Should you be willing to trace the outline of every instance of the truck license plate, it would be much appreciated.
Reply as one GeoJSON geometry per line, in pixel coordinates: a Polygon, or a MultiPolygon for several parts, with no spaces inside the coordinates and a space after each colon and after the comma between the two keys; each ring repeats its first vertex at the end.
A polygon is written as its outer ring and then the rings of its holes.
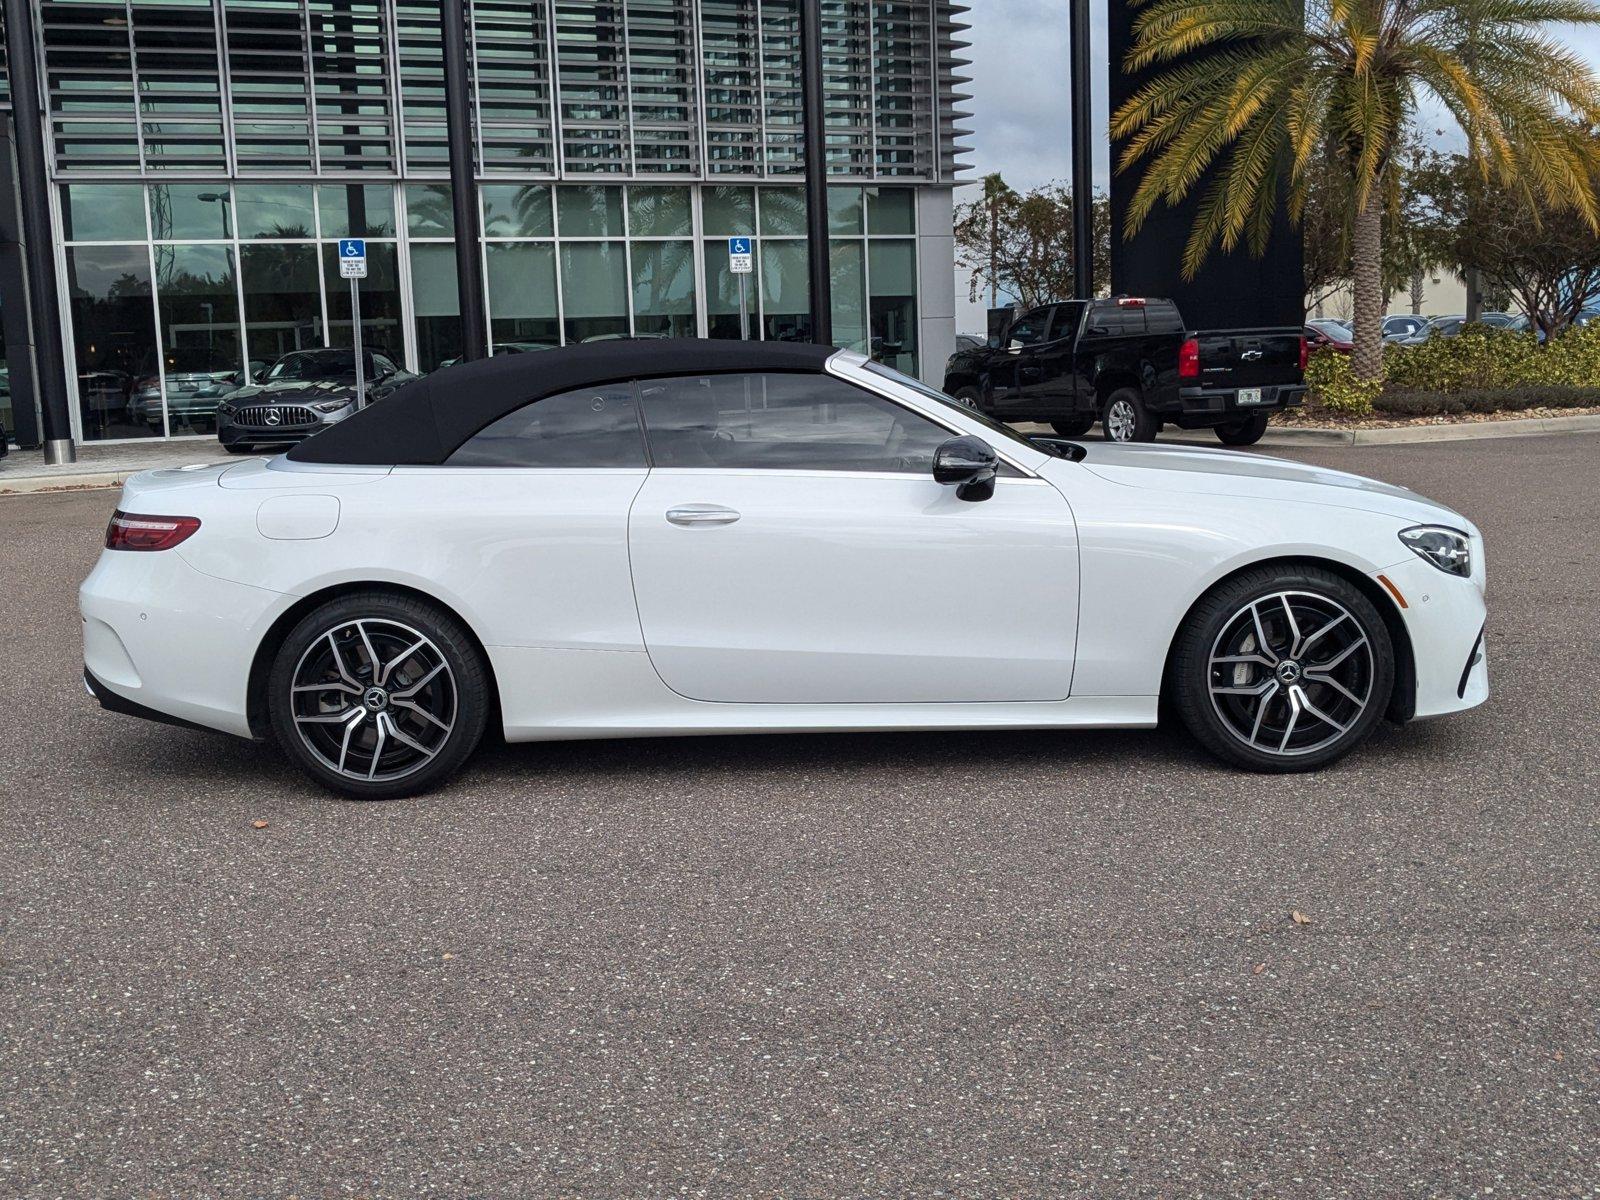
{"type": "Polygon", "coordinates": [[[1242,405],[1257,405],[1263,402],[1262,388],[1240,388],[1237,394],[1237,404],[1242,405]]]}

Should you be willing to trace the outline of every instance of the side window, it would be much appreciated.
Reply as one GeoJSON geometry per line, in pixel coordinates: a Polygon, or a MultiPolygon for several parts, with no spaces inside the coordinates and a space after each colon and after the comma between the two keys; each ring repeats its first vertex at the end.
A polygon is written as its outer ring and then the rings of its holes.
{"type": "Polygon", "coordinates": [[[530,403],[490,424],[461,445],[446,461],[451,466],[536,468],[642,468],[647,464],[631,387],[625,383],[565,392],[530,403]]]}
{"type": "Polygon", "coordinates": [[[1031,310],[1022,315],[1012,326],[1006,337],[1010,346],[1031,345],[1043,341],[1047,334],[1051,311],[1051,307],[1046,306],[1031,310]]]}
{"type": "Polygon", "coordinates": [[[764,373],[681,377],[640,381],[640,393],[653,463],[661,467],[928,473],[936,447],[955,434],[914,412],[828,375],[764,373]]]}
{"type": "Polygon", "coordinates": [[[1075,338],[1083,312],[1084,305],[1076,303],[1065,303],[1056,306],[1054,322],[1049,336],[1052,342],[1075,338]]]}

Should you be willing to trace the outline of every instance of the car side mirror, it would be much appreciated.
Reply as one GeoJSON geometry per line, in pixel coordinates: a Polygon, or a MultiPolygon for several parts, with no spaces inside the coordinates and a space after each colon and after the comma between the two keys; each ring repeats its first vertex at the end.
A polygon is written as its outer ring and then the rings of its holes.
{"type": "Polygon", "coordinates": [[[973,502],[987,500],[993,495],[1000,462],[995,449],[978,436],[966,435],[949,439],[936,448],[932,471],[934,480],[942,485],[956,484],[958,499],[973,502]]]}

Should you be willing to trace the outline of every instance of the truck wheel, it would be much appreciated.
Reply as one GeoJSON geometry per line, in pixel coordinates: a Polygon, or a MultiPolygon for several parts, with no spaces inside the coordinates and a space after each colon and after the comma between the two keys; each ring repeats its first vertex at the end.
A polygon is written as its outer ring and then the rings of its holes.
{"type": "Polygon", "coordinates": [[[1215,427],[1215,432],[1218,438],[1223,444],[1231,446],[1244,446],[1253,445],[1261,439],[1268,425],[1269,414],[1261,410],[1242,420],[1215,427]]]}
{"type": "Polygon", "coordinates": [[[958,389],[952,397],[957,403],[972,409],[981,411],[981,390],[972,384],[958,389]]]}
{"type": "Polygon", "coordinates": [[[1095,421],[1095,417],[1091,416],[1064,421],[1051,422],[1050,426],[1057,435],[1068,438],[1074,438],[1082,436],[1091,429],[1095,421]]]}
{"type": "Polygon", "coordinates": [[[1112,392],[1106,402],[1102,423],[1105,439],[1118,442],[1152,442],[1162,427],[1161,420],[1149,412],[1138,393],[1130,388],[1121,388],[1112,392]]]}

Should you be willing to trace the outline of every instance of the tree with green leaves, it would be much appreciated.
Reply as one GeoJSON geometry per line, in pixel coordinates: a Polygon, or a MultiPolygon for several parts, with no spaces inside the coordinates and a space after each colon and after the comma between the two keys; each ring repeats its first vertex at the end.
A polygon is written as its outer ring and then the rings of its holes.
{"type": "Polygon", "coordinates": [[[1367,381],[1382,377],[1383,217],[1397,186],[1396,156],[1424,98],[1431,97],[1454,117],[1464,133],[1467,158],[1482,175],[1556,210],[1571,210],[1590,226],[1600,226],[1600,205],[1594,182],[1600,148],[1585,128],[1600,124],[1600,86],[1585,60],[1546,32],[1551,23],[1600,24],[1600,13],[1589,0],[1131,0],[1141,6],[1125,68],[1133,72],[1160,68],[1112,117],[1112,134],[1124,143],[1118,169],[1143,168],[1126,219],[1132,235],[1159,204],[1177,205],[1199,190],[1196,217],[1182,255],[1183,272],[1192,279],[1214,246],[1263,253],[1285,188],[1291,216],[1300,220],[1318,156],[1331,152],[1347,189],[1355,319],[1354,370],[1367,381]]]}
{"type": "MultiPolygon", "coordinates": [[[[974,300],[988,290],[992,307],[1003,294],[1027,307],[1071,298],[1074,293],[1074,263],[1072,249],[1072,199],[1070,189],[1052,183],[1021,194],[1009,187],[997,173],[984,177],[982,196],[957,208],[954,223],[958,265],[971,273],[970,298],[974,300]]],[[[1098,293],[1108,285],[1110,225],[1109,202],[1104,195],[1095,195],[1092,208],[1096,265],[1094,290],[1098,293]]]]}

